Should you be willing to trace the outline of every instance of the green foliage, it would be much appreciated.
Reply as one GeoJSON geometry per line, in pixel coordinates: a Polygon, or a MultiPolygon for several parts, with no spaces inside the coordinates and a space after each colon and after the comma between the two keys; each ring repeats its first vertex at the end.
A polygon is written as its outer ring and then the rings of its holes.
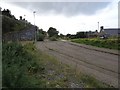
{"type": "Polygon", "coordinates": [[[2,15],[3,15],[7,16],[11,18],[15,18],[14,15],[11,15],[11,11],[9,9],[5,9],[2,11],[2,15]]]}
{"type": "Polygon", "coordinates": [[[87,37],[87,33],[85,32],[77,32],[76,34],[76,38],[86,38],[87,37]]]}
{"type": "Polygon", "coordinates": [[[45,36],[43,34],[39,33],[38,35],[37,33],[37,40],[40,41],[44,41],[45,36]]]}
{"type": "Polygon", "coordinates": [[[3,87],[7,87],[11,88],[16,87],[38,87],[37,83],[38,84],[39,82],[39,88],[43,86],[40,86],[40,82],[41,83],[43,82],[40,80],[38,81],[36,77],[32,76],[34,75],[34,73],[42,72],[42,67],[41,69],[40,64],[37,63],[37,60],[35,56],[28,52],[33,51],[35,51],[35,47],[31,44],[30,46],[28,45],[24,46],[24,48],[21,44],[15,43],[3,43],[3,50],[2,52],[3,56],[2,60],[3,64],[3,71],[2,75],[3,87]]]}
{"type": "Polygon", "coordinates": [[[62,34],[59,35],[60,38],[64,38],[66,36],[62,34]]]}
{"type": "Polygon", "coordinates": [[[53,36],[49,38],[51,39],[49,40],[53,41],[57,41],[57,37],[53,36]]]}
{"type": "Polygon", "coordinates": [[[118,39],[103,39],[105,40],[96,38],[90,39],[86,39],[88,38],[84,39],[73,39],[70,41],[83,44],[91,45],[99,47],[107,48],[112,49],[116,49],[120,50],[120,46],[119,48],[120,42],[119,44],[118,39]]]}
{"type": "Polygon", "coordinates": [[[24,18],[24,20],[17,20],[14,15],[12,15],[10,10],[8,9],[5,10],[5,8],[2,12],[2,34],[4,34],[10,32],[23,30],[28,28],[32,25],[29,23],[26,23],[26,22],[24,18]],[[26,24],[25,26],[25,22],[26,24]]]}
{"type": "Polygon", "coordinates": [[[3,60],[2,82],[3,80],[2,84],[4,88],[18,88],[16,87],[22,88],[20,87],[27,88],[48,88],[71,87],[71,83],[74,83],[75,85],[79,85],[80,88],[81,86],[81,80],[84,84],[83,87],[105,87],[107,86],[97,80],[88,76],[80,75],[76,73],[76,75],[74,70],[75,69],[73,69],[67,65],[64,64],[57,61],[55,58],[48,55],[42,52],[36,50],[35,45],[31,43],[24,44],[24,46],[20,45],[22,44],[14,43],[3,43],[3,57],[2,62],[3,60]]]}
{"type": "Polygon", "coordinates": [[[108,88],[109,86],[102,83],[101,83],[94,78],[94,77],[83,74],[82,74],[80,78],[80,81],[81,79],[84,84],[85,82],[85,87],[88,88],[93,88],[94,87],[98,88],[105,87],[103,88],[108,88]]]}
{"type": "Polygon", "coordinates": [[[68,34],[65,36],[69,39],[70,38],[71,39],[75,39],[76,37],[76,35],[72,34],[68,34]]]}
{"type": "Polygon", "coordinates": [[[58,32],[59,33],[56,29],[57,28],[50,27],[48,31],[49,37],[58,36],[58,32]]]}
{"type": "Polygon", "coordinates": [[[46,32],[41,29],[39,30],[38,31],[37,36],[37,40],[40,41],[44,41],[44,40],[46,36],[46,32]]]}
{"type": "Polygon", "coordinates": [[[71,39],[82,38],[86,38],[88,36],[87,33],[88,32],[78,32],[75,34],[68,34],[65,36],[71,39]]]}
{"type": "Polygon", "coordinates": [[[23,30],[28,28],[32,25],[29,24],[26,24],[26,28],[25,26],[25,22],[17,20],[13,18],[11,18],[7,16],[3,15],[2,18],[2,33],[4,34],[10,32],[23,30]]]}

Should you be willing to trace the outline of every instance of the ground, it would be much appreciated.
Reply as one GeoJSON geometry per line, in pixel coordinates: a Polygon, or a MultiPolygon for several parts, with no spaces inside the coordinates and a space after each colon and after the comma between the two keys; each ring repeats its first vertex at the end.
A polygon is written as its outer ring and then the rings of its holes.
{"type": "Polygon", "coordinates": [[[74,68],[75,68],[76,72],[81,71],[91,76],[93,76],[97,79],[112,86],[117,87],[118,85],[118,54],[115,50],[103,49],[91,47],[82,45],[83,46],[66,41],[46,41],[44,42],[37,42],[36,44],[37,48],[57,58],[62,63],[68,64],[69,65],[74,68]]]}

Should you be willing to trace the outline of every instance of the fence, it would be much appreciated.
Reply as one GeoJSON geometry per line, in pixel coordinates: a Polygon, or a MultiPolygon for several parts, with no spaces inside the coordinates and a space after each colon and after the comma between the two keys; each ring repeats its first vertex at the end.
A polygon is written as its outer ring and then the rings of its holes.
{"type": "Polygon", "coordinates": [[[23,30],[19,31],[11,32],[8,33],[3,35],[2,38],[3,41],[30,41],[35,39],[35,34],[36,28],[34,27],[29,28],[31,29],[23,30]]]}

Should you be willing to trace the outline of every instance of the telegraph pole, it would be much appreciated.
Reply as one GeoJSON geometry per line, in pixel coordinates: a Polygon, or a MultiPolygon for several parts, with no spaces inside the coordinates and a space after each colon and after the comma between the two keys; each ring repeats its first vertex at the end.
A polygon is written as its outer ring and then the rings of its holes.
{"type": "Polygon", "coordinates": [[[34,18],[34,23],[35,33],[35,43],[37,41],[36,38],[37,35],[36,34],[37,34],[36,31],[37,28],[35,26],[35,15],[36,11],[33,12],[34,18]]]}
{"type": "MultiPolygon", "coordinates": [[[[25,21],[25,28],[26,26],[26,19],[25,21]]],[[[24,19],[25,17],[27,15],[24,15],[24,19]]]]}
{"type": "Polygon", "coordinates": [[[2,11],[2,8],[0,6],[0,11],[2,11]]]}
{"type": "Polygon", "coordinates": [[[33,12],[34,18],[34,27],[35,25],[35,15],[36,11],[33,12]]]}
{"type": "Polygon", "coordinates": [[[98,32],[99,30],[99,21],[98,23],[98,32]]]}

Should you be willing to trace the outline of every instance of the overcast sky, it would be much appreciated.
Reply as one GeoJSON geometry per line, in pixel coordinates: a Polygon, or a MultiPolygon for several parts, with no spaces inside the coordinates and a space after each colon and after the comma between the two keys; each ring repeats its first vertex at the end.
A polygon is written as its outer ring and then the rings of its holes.
{"type": "Polygon", "coordinates": [[[19,16],[23,16],[26,15],[25,18],[30,22],[33,24],[34,24],[34,20],[33,11],[36,11],[35,20],[35,24],[40,28],[41,28],[46,31],[50,28],[48,27],[53,27],[57,29],[60,33],[66,34],[71,33],[69,34],[74,34],[79,31],[94,31],[98,29],[98,23],[98,21],[100,25],[99,26],[104,26],[104,28],[117,28],[118,26],[118,0],[114,0],[110,2],[1,2],[0,5],[2,8],[3,9],[10,9],[12,14],[16,16],[15,17],[19,19],[19,16]]]}

